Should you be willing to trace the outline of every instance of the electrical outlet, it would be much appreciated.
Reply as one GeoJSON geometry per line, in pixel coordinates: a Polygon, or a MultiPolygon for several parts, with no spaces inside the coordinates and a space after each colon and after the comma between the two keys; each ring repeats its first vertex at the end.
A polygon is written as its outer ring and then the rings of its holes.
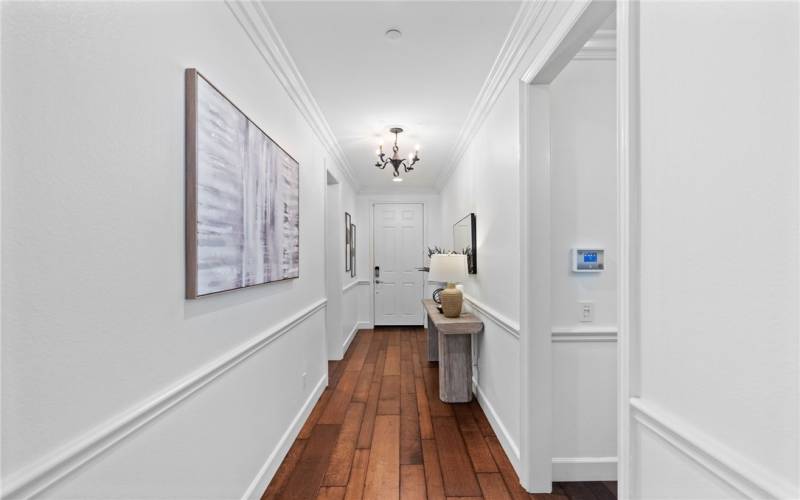
{"type": "Polygon", "coordinates": [[[594,302],[579,302],[580,309],[579,310],[579,314],[580,322],[594,322],[594,302]]]}
{"type": "Polygon", "coordinates": [[[307,387],[307,373],[305,372],[303,373],[302,374],[302,389],[305,391],[307,387]]]}

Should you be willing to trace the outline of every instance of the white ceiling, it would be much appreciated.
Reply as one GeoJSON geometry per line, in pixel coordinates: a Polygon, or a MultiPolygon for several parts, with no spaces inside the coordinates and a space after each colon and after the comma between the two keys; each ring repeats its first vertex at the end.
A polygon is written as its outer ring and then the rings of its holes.
{"type": "Polygon", "coordinates": [[[343,150],[363,190],[382,191],[405,191],[432,188],[446,160],[471,107],[505,39],[521,2],[515,1],[369,2],[357,1],[348,2],[330,1],[310,2],[284,1],[263,4],[343,150]],[[409,174],[401,173],[404,183],[391,182],[391,166],[382,171],[374,167],[378,138],[382,136],[385,151],[390,151],[393,137],[387,130],[395,125],[406,129],[399,137],[400,153],[405,156],[419,143],[421,160],[409,174]],[[383,35],[388,28],[399,28],[404,35],[398,40],[389,40],[383,35]]]}

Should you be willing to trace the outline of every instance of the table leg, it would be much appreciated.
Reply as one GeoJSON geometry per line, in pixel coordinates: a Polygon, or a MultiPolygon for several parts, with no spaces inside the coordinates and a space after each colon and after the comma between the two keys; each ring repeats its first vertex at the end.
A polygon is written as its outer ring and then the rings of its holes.
{"type": "Polygon", "coordinates": [[[472,400],[472,371],[471,334],[439,334],[439,352],[440,356],[439,369],[439,381],[440,399],[447,403],[464,403],[472,400]]]}
{"type": "Polygon", "coordinates": [[[438,335],[438,331],[432,319],[428,315],[428,330],[427,334],[428,354],[428,361],[430,362],[439,361],[438,335]]]}

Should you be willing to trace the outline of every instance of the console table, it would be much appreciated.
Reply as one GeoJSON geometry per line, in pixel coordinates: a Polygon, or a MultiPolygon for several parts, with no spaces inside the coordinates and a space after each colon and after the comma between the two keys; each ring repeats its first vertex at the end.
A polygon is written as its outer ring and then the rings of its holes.
{"type": "Polygon", "coordinates": [[[439,386],[440,398],[443,402],[452,403],[462,403],[472,401],[472,335],[483,332],[483,323],[471,313],[464,312],[457,318],[446,318],[437,308],[437,304],[431,299],[423,299],[423,303],[428,317],[428,331],[427,335],[428,353],[428,361],[439,361],[439,386]]]}

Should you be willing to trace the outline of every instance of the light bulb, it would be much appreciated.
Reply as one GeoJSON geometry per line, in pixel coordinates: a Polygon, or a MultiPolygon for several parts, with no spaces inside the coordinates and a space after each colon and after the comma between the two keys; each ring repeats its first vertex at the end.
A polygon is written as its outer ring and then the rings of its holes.
{"type": "Polygon", "coordinates": [[[415,150],[418,151],[420,150],[420,145],[418,144],[415,145],[415,150]]]}
{"type": "Polygon", "coordinates": [[[415,153],[409,153],[408,158],[410,159],[408,160],[413,160],[415,155],[413,154],[415,153]]]}
{"type": "Polygon", "coordinates": [[[403,180],[403,179],[399,177],[395,177],[391,180],[393,180],[393,182],[402,182],[403,180]]]}

